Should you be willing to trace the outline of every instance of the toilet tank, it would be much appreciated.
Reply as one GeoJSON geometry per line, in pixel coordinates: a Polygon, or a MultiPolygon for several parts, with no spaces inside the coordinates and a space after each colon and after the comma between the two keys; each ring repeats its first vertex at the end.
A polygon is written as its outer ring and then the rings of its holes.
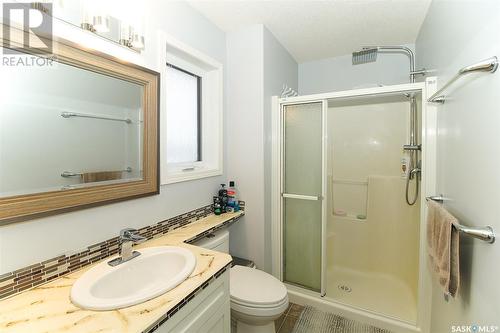
{"type": "Polygon", "coordinates": [[[193,243],[193,245],[199,246],[203,248],[225,253],[229,253],[229,232],[227,229],[223,229],[212,233],[193,243]]]}

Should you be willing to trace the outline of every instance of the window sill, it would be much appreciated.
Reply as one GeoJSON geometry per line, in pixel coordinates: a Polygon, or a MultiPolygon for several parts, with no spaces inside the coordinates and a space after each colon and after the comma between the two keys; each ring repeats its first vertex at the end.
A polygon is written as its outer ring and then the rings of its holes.
{"type": "Polygon", "coordinates": [[[219,176],[223,174],[222,170],[218,169],[206,169],[198,170],[194,170],[186,171],[172,172],[167,174],[161,185],[165,185],[170,184],[206,178],[210,177],[219,176]]]}

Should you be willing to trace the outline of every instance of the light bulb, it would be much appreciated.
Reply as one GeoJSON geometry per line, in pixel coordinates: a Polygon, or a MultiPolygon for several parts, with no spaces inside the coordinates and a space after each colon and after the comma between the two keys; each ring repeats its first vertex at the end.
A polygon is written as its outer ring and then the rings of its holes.
{"type": "Polygon", "coordinates": [[[145,48],[144,41],[144,36],[134,33],[132,36],[131,42],[131,46],[135,49],[139,50],[143,50],[145,48]]]}
{"type": "Polygon", "coordinates": [[[110,25],[109,18],[108,16],[98,15],[93,17],[93,28],[98,32],[109,32],[110,30],[110,25]]]}

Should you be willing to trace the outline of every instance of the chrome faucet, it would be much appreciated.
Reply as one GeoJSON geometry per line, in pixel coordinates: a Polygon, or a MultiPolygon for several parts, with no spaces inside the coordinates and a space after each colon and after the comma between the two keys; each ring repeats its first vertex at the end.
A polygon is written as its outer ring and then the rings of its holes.
{"type": "Polygon", "coordinates": [[[409,175],[408,175],[410,180],[414,179],[416,176],[418,181],[419,179],[422,171],[421,166],[421,161],[420,159],[417,163],[416,167],[410,170],[409,175]]]}
{"type": "Polygon", "coordinates": [[[136,251],[132,251],[132,246],[135,244],[141,243],[147,240],[147,238],[137,234],[138,230],[131,228],[127,228],[120,231],[119,241],[120,245],[119,257],[112,260],[107,263],[111,266],[116,266],[123,263],[128,261],[140,255],[140,252],[136,251]]]}

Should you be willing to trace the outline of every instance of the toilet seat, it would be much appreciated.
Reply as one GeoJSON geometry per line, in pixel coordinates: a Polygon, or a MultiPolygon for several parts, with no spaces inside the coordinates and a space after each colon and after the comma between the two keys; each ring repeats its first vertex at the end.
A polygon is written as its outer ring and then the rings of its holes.
{"type": "Polygon", "coordinates": [[[232,310],[248,315],[259,317],[272,317],[281,315],[288,307],[289,303],[287,297],[279,304],[272,306],[254,306],[247,304],[243,304],[232,299],[230,300],[232,310]]]}
{"type": "Polygon", "coordinates": [[[231,297],[230,300],[232,304],[235,304],[247,307],[263,309],[267,309],[278,308],[282,306],[283,304],[287,303],[288,297],[286,297],[273,304],[263,304],[265,305],[259,304],[255,304],[251,302],[239,300],[239,299],[231,297]]]}
{"type": "Polygon", "coordinates": [[[230,290],[231,308],[236,311],[247,314],[257,316],[272,316],[283,313],[288,306],[288,297],[286,288],[283,283],[270,274],[253,268],[241,266],[234,266],[230,271],[230,290]]]}

